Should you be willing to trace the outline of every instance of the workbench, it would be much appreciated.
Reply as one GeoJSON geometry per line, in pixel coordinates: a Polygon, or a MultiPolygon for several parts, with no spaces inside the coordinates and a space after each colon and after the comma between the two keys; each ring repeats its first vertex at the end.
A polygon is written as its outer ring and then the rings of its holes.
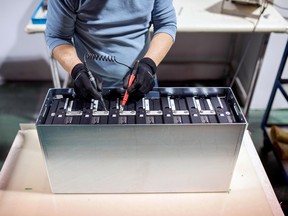
{"type": "MultiPolygon", "coordinates": [[[[253,32],[256,23],[257,27],[254,32],[287,32],[288,25],[284,18],[275,9],[270,3],[265,10],[265,13],[261,17],[259,23],[257,24],[257,13],[250,18],[251,10],[249,7],[241,7],[237,9],[243,12],[243,16],[236,16],[232,14],[222,13],[222,0],[204,0],[200,1],[196,0],[192,1],[188,0],[174,0],[173,3],[176,11],[177,19],[177,30],[180,32],[253,32]]],[[[28,33],[44,33],[46,26],[45,24],[33,24],[29,22],[24,30],[28,33]]],[[[230,13],[233,13],[232,8],[230,13]]]]}
{"type": "MultiPolygon", "coordinates": [[[[260,215],[264,216],[269,215],[284,215],[281,209],[270,183],[255,149],[248,131],[246,131],[244,137],[232,179],[229,192],[219,193],[169,193],[145,194],[52,194],[50,188],[45,165],[44,158],[41,151],[36,130],[33,124],[22,125],[13,143],[7,158],[0,174],[0,215],[7,215],[11,216],[26,215],[33,216],[44,215],[83,215],[87,216],[92,215],[154,215],[175,215],[179,216],[186,215],[244,215],[249,216],[260,215]]],[[[204,181],[213,181],[213,179],[204,179],[204,181]]],[[[198,168],[201,169],[201,163],[198,168]]]]}
{"type": "MultiPolygon", "coordinates": [[[[261,8],[256,8],[253,6],[236,7],[228,3],[223,4],[223,0],[175,0],[174,3],[177,15],[178,29],[176,42],[167,56],[159,67],[157,72],[159,81],[167,82],[178,81],[184,82],[194,80],[214,80],[216,79],[225,80],[224,86],[233,86],[242,105],[244,113],[247,114],[253,94],[268,40],[271,32],[286,33],[288,28],[288,24],[272,5],[268,4],[267,8],[262,13],[261,8]]],[[[55,60],[51,57],[51,69],[54,85],[56,88],[61,86],[55,60]]],[[[30,21],[24,30],[28,33],[43,33],[45,30],[45,25],[33,25],[30,21]]]]}

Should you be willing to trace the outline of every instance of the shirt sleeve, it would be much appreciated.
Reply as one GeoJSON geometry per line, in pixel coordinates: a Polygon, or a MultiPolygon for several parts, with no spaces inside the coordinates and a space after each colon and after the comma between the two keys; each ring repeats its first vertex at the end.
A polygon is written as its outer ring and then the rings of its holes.
{"type": "Polygon", "coordinates": [[[47,18],[45,34],[46,43],[51,53],[55,47],[65,44],[72,44],[72,37],[74,33],[74,26],[76,18],[76,1],[62,0],[49,0],[48,3],[47,18]]]}
{"type": "Polygon", "coordinates": [[[153,12],[152,10],[152,23],[154,27],[154,34],[161,33],[166,33],[170,35],[173,39],[175,42],[177,27],[177,22],[175,10],[173,5],[172,0],[155,0],[153,12]]]}

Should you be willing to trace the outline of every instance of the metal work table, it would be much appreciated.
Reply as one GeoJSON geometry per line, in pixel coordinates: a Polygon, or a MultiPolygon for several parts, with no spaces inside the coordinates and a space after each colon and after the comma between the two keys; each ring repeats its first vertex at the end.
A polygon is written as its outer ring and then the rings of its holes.
{"type": "MultiPolygon", "coordinates": [[[[237,93],[244,108],[244,113],[247,114],[251,101],[269,36],[271,32],[277,32],[282,33],[287,32],[288,25],[284,18],[280,15],[274,7],[269,4],[261,16],[259,20],[258,19],[261,12],[260,8],[256,9],[252,6],[240,7],[235,7],[228,2],[223,5],[223,0],[203,0],[199,1],[183,0],[175,0],[174,3],[177,15],[178,29],[176,42],[163,62],[159,67],[158,73],[158,79],[165,81],[178,81],[223,79],[227,80],[225,86],[234,86],[237,93]],[[179,77],[179,71],[186,71],[183,73],[179,77]]],[[[56,61],[52,57],[50,62],[54,85],[56,88],[61,86],[57,69],[56,61]]],[[[43,33],[45,30],[45,25],[33,25],[30,21],[24,30],[28,33],[43,33]]]]}
{"type": "MultiPolygon", "coordinates": [[[[0,174],[0,215],[44,215],[95,215],[175,215],[179,216],[184,215],[235,215],[236,212],[239,215],[284,215],[282,211],[256,151],[253,144],[248,131],[245,132],[244,138],[233,176],[229,193],[197,193],[131,194],[86,194],[70,195],[66,194],[56,195],[51,193],[43,157],[34,124],[23,125],[16,137],[0,174]]],[[[207,179],[207,181],[213,181],[213,179],[207,179]]]]}

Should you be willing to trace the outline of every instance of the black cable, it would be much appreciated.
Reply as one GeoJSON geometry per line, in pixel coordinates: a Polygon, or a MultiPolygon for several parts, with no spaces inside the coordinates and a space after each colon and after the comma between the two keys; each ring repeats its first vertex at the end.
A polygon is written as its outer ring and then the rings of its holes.
{"type": "Polygon", "coordinates": [[[87,59],[93,60],[104,61],[108,62],[115,63],[122,65],[130,69],[131,71],[131,67],[121,62],[119,62],[117,61],[115,56],[108,56],[100,55],[93,53],[86,53],[84,56],[84,63],[86,63],[87,59]]]}
{"type": "MultiPolygon", "coordinates": [[[[250,47],[250,45],[252,42],[252,38],[251,36],[247,44],[244,52],[241,59],[240,60],[240,61],[233,77],[229,86],[230,87],[232,87],[236,80],[236,78],[237,78],[243,63],[244,63],[244,59],[245,59],[247,54],[250,47]]],[[[253,32],[255,32],[260,20],[260,19],[265,11],[268,5],[268,0],[266,0],[263,4],[262,9],[260,13],[252,31],[253,32]]]]}
{"type": "Polygon", "coordinates": [[[264,2],[261,7],[262,7],[261,11],[259,15],[255,24],[254,23],[253,21],[247,20],[249,22],[253,24],[254,26],[252,30],[252,32],[255,32],[260,20],[260,19],[265,11],[268,5],[269,1],[267,0],[265,1],[264,2]]]}
{"type": "Polygon", "coordinates": [[[232,87],[236,80],[240,72],[240,70],[242,66],[242,64],[243,64],[249,49],[252,42],[252,36],[250,36],[250,38],[247,44],[244,52],[236,70],[229,86],[229,87],[233,88],[232,87]]]}
{"type": "Polygon", "coordinates": [[[269,1],[267,0],[265,1],[264,2],[262,6],[262,9],[259,15],[255,25],[254,26],[253,30],[251,31],[254,32],[255,32],[260,20],[266,9],[268,5],[269,1]]]}

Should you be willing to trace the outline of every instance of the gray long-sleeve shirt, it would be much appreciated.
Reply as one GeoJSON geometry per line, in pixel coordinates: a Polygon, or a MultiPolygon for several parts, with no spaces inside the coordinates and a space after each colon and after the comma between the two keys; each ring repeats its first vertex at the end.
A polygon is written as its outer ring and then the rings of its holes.
{"type": "MultiPolygon", "coordinates": [[[[171,0],[48,0],[48,8],[46,34],[46,41],[51,53],[55,47],[64,44],[73,44],[76,48],[78,57],[83,61],[84,56],[87,52],[107,56],[115,56],[117,60],[131,66],[136,59],[141,59],[147,51],[150,40],[149,28],[153,24],[154,29],[153,34],[161,33],[166,33],[172,36],[175,41],[176,29],[176,17],[174,8],[171,0]]],[[[113,63],[100,61],[87,60],[89,69],[103,78],[103,85],[120,87],[123,77],[129,69],[121,65],[113,63]]]]}

